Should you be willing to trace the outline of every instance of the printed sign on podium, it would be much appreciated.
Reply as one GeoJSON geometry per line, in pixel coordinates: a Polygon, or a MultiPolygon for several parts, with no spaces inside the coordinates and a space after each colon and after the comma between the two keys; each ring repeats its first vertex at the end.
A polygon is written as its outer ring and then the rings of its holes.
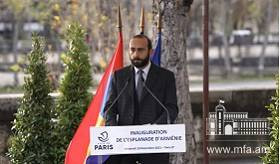
{"type": "Polygon", "coordinates": [[[185,124],[171,124],[169,125],[150,125],[128,126],[117,126],[95,127],[90,127],[90,137],[91,151],[91,155],[102,155],[125,154],[131,154],[154,153],[165,153],[184,152],[186,151],[185,134],[185,124]]]}

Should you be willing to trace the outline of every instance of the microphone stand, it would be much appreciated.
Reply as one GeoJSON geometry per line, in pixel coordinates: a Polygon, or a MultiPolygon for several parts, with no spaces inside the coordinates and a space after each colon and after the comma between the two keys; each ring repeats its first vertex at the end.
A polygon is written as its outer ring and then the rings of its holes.
{"type": "Polygon", "coordinates": [[[111,109],[116,103],[117,101],[123,93],[127,86],[129,82],[130,78],[128,78],[124,86],[120,92],[109,107],[107,109],[104,114],[104,115],[105,120],[108,113],[111,109]]]}
{"type": "Polygon", "coordinates": [[[162,103],[153,93],[146,85],[144,81],[143,85],[144,83],[143,87],[144,85],[144,87],[149,93],[160,105],[165,111],[167,114],[167,124],[170,124],[171,123],[170,118],[170,114],[167,108],[166,108],[164,104],[162,104],[162,103]]]}

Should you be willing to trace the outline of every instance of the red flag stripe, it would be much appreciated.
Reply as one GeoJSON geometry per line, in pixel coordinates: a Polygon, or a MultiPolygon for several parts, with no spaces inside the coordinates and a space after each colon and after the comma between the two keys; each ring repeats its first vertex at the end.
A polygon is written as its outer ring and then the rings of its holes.
{"type": "Polygon", "coordinates": [[[103,101],[107,100],[104,98],[105,92],[109,77],[114,71],[123,67],[123,41],[122,34],[123,33],[119,32],[119,37],[116,49],[114,54],[111,60],[109,65],[106,70],[103,76],[96,93],[89,106],[86,113],[73,137],[71,142],[68,147],[65,158],[65,164],[83,164],[87,157],[87,152],[89,145],[90,138],[89,131],[90,126],[95,126],[100,113],[103,101]]]}

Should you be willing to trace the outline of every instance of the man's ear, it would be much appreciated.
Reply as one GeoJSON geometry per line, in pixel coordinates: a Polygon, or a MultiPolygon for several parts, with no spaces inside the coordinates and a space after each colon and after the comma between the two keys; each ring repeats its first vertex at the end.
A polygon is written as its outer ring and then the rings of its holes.
{"type": "Polygon", "coordinates": [[[150,49],[149,52],[150,57],[154,52],[154,49],[150,49]]]}

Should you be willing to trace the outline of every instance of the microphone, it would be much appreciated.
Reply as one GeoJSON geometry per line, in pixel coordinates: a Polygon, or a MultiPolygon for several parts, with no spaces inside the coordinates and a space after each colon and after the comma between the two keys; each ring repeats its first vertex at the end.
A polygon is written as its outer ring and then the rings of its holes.
{"type": "Polygon", "coordinates": [[[165,111],[167,114],[167,124],[170,124],[171,123],[170,118],[170,114],[168,110],[165,106],[163,103],[162,105],[162,103],[153,93],[146,85],[145,81],[143,84],[144,87],[149,93],[160,105],[165,111]]]}
{"type": "Polygon", "coordinates": [[[129,82],[131,78],[129,77],[126,82],[125,84],[117,96],[111,104],[107,109],[104,114],[104,115],[105,120],[108,113],[111,109],[116,103],[120,97],[123,93],[125,89],[126,89],[129,82]]]}

